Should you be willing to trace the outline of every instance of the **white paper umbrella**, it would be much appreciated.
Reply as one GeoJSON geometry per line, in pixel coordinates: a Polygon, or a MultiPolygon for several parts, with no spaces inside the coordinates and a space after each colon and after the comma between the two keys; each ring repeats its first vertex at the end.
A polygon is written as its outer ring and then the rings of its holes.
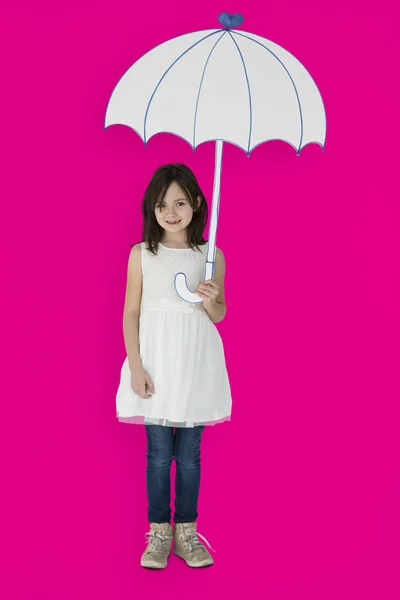
{"type": "MultiPolygon", "coordinates": [[[[156,47],[140,58],[123,76],[114,89],[106,111],[105,127],[115,124],[123,124],[135,130],[146,143],[156,133],[169,132],[186,140],[194,148],[207,141],[216,141],[216,156],[209,239],[204,279],[213,279],[216,237],[219,204],[223,142],[229,142],[242,148],[248,155],[261,143],[274,140],[283,140],[296,148],[297,156],[308,143],[318,143],[324,148],[326,133],[326,115],[321,95],[314,81],[306,69],[292,54],[273,42],[257,35],[231,29],[243,23],[243,16],[223,13],[218,18],[224,28],[198,31],[174,38],[156,47]]],[[[200,297],[187,289],[185,273],[178,273],[175,278],[175,287],[180,297],[189,302],[202,303],[200,297]]]]}

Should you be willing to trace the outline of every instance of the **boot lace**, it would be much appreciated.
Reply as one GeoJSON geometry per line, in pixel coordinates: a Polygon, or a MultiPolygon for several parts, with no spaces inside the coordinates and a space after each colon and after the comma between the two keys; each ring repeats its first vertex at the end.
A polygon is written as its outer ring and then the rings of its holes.
{"type": "Polygon", "coordinates": [[[193,530],[182,532],[184,544],[185,544],[188,551],[192,553],[201,552],[207,552],[206,548],[202,545],[197,536],[199,536],[215,554],[216,552],[209,543],[204,536],[197,532],[193,530]]]}
{"type": "Polygon", "coordinates": [[[145,534],[145,538],[147,539],[148,549],[148,553],[155,552],[163,552],[167,551],[167,542],[173,538],[172,534],[166,533],[168,534],[161,533],[158,531],[152,531],[145,534]]]}

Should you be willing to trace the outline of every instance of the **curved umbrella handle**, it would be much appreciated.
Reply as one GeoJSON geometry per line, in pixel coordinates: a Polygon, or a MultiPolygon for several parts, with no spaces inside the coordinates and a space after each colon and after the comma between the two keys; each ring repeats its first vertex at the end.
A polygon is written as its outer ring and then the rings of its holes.
{"type": "MultiPolygon", "coordinates": [[[[223,140],[216,140],[216,156],[214,180],[214,185],[212,201],[212,206],[209,233],[209,240],[207,256],[204,275],[204,280],[213,279],[214,274],[215,258],[216,234],[218,218],[220,194],[221,171],[222,155],[223,140]]],[[[198,304],[203,302],[200,296],[194,293],[188,288],[186,275],[180,272],[175,275],[175,288],[179,296],[185,301],[198,304]]]]}
{"type": "Polygon", "coordinates": [[[186,275],[182,272],[178,272],[175,277],[175,288],[178,295],[185,301],[190,303],[199,304],[203,302],[203,300],[200,296],[193,292],[188,288],[187,283],[186,275]]]}
{"type": "MultiPolygon", "coordinates": [[[[175,276],[174,282],[176,291],[181,298],[187,302],[194,303],[198,304],[203,302],[203,299],[195,293],[190,290],[187,285],[187,280],[186,275],[182,272],[178,272],[175,276]]],[[[213,279],[213,276],[215,263],[207,261],[205,267],[204,280],[213,279]]]]}

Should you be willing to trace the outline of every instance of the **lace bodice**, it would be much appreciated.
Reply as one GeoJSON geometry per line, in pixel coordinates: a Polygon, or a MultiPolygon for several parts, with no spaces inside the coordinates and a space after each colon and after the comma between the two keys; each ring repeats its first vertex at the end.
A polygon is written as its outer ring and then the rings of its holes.
{"type": "Polygon", "coordinates": [[[142,311],[148,308],[167,307],[179,309],[188,312],[195,310],[205,310],[202,304],[194,304],[188,303],[180,298],[175,289],[174,281],[176,273],[181,272],[186,274],[188,288],[194,292],[199,282],[203,280],[208,244],[199,246],[200,250],[168,248],[160,244],[156,255],[149,251],[146,242],[141,242],[143,285],[141,307],[142,311]]]}

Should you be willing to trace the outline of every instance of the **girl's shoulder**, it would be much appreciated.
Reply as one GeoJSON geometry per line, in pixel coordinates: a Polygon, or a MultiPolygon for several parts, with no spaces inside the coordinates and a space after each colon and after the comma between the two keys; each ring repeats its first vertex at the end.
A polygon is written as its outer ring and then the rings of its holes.
{"type": "Polygon", "coordinates": [[[136,281],[142,276],[142,264],[141,247],[141,243],[132,246],[129,254],[128,263],[128,279],[136,281]]]}
{"type": "MultiPolygon", "coordinates": [[[[220,263],[224,263],[225,259],[224,254],[220,247],[215,245],[215,260],[219,262],[220,263]]],[[[206,241],[205,244],[199,246],[203,254],[206,254],[208,250],[209,242],[210,241],[206,241]]]]}
{"type": "Polygon", "coordinates": [[[132,261],[138,260],[138,257],[141,256],[142,250],[142,242],[140,242],[138,243],[133,245],[131,248],[129,256],[129,260],[132,261]]]}
{"type": "Polygon", "coordinates": [[[215,259],[216,263],[223,264],[225,264],[225,258],[224,254],[220,248],[216,246],[215,259]]]}
{"type": "Polygon", "coordinates": [[[220,248],[216,248],[215,261],[216,268],[223,274],[225,273],[226,264],[225,261],[225,257],[221,249],[220,248]]]}

